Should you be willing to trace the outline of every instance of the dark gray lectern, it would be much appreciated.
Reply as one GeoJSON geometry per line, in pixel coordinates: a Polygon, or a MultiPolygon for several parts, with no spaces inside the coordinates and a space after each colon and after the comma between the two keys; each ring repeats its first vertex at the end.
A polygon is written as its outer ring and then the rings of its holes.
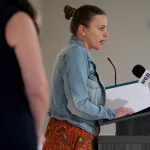
{"type": "MultiPolygon", "coordinates": [[[[112,141],[108,141],[105,143],[102,142],[102,136],[100,136],[97,138],[98,146],[98,150],[150,150],[150,107],[149,107],[132,115],[116,119],[110,120],[103,120],[99,121],[99,125],[101,126],[113,123],[117,124],[116,125],[116,136],[111,137],[113,136],[104,137],[106,141],[107,139],[110,140],[111,140],[112,137],[113,142],[112,144],[112,141]],[[142,143],[143,135],[145,139],[147,136],[147,141],[146,139],[144,144],[143,141],[142,143]],[[138,140],[136,142],[136,137],[139,137],[138,140]],[[118,140],[122,138],[122,142],[118,140]],[[140,140],[139,139],[140,138],[142,139],[140,140]],[[116,142],[115,140],[116,138],[116,142]],[[121,138],[118,138],[119,137],[121,138]],[[128,139],[130,140],[127,140],[128,139]]],[[[124,85],[137,83],[137,81],[133,82],[131,82],[126,84],[118,85],[116,86],[120,86],[124,85]]],[[[149,99],[150,101],[150,96],[149,99]]]]}
{"type": "Polygon", "coordinates": [[[148,108],[134,115],[131,115],[131,116],[116,122],[116,136],[149,136],[150,134],[150,108],[148,108]]]}

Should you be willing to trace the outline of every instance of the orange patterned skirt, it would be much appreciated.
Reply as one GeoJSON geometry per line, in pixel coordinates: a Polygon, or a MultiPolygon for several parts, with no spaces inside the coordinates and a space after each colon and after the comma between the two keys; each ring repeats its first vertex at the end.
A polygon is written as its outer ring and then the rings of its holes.
{"type": "Polygon", "coordinates": [[[98,149],[96,147],[97,145],[95,141],[96,141],[96,139],[93,135],[78,127],[71,124],[67,121],[62,120],[58,120],[54,118],[51,118],[49,121],[45,135],[46,139],[46,141],[43,147],[43,150],[94,150],[98,149]]]}

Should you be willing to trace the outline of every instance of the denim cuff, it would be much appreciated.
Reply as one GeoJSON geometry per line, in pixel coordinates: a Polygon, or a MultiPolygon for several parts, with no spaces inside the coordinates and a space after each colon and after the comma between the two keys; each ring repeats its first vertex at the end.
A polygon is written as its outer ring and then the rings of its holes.
{"type": "Polygon", "coordinates": [[[114,119],[116,115],[116,109],[110,108],[110,119],[114,119]]]}

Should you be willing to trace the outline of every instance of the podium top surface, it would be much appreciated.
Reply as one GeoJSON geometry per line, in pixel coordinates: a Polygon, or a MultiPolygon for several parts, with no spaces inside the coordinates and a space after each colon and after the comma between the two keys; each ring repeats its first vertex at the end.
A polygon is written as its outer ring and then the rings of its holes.
{"type": "Polygon", "coordinates": [[[147,108],[141,111],[128,116],[123,117],[115,119],[110,120],[104,119],[100,121],[99,122],[100,127],[101,126],[108,125],[108,124],[120,122],[125,121],[132,119],[133,119],[146,116],[150,115],[150,107],[148,108],[147,108]]]}
{"type": "Polygon", "coordinates": [[[105,120],[100,120],[99,123],[101,126],[106,125],[112,123],[123,121],[140,117],[148,115],[150,115],[150,92],[148,88],[143,86],[137,81],[131,81],[133,82],[122,83],[124,84],[119,84],[115,86],[106,87],[106,103],[105,107],[114,108],[116,109],[120,107],[128,107],[133,109],[135,113],[129,116],[127,116],[111,120],[103,119],[105,120]]]}

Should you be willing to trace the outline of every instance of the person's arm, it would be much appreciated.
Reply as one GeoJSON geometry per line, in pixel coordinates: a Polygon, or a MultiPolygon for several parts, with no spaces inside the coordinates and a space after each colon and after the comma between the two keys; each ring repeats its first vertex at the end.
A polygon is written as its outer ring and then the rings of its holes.
{"type": "Polygon", "coordinates": [[[30,108],[33,117],[35,122],[38,137],[42,135],[41,134],[43,127],[45,118],[48,111],[49,105],[49,91],[48,84],[46,76],[44,69],[40,46],[38,37],[37,32],[32,20],[31,19],[26,13],[22,12],[18,12],[13,16],[12,17],[7,24],[6,29],[6,39],[8,43],[10,46],[15,48],[15,53],[19,63],[24,83],[25,89],[27,95],[30,108]]]}
{"type": "Polygon", "coordinates": [[[76,48],[74,47],[75,48],[71,50],[67,56],[67,72],[65,76],[64,77],[65,86],[64,88],[67,96],[68,104],[68,108],[71,112],[71,113],[84,119],[91,120],[107,119],[111,119],[115,117],[116,112],[114,109],[108,108],[103,107],[105,106],[100,105],[98,106],[90,102],[90,100],[88,94],[87,84],[88,80],[88,63],[86,54],[85,49],[79,49],[77,46],[76,48]]]}

